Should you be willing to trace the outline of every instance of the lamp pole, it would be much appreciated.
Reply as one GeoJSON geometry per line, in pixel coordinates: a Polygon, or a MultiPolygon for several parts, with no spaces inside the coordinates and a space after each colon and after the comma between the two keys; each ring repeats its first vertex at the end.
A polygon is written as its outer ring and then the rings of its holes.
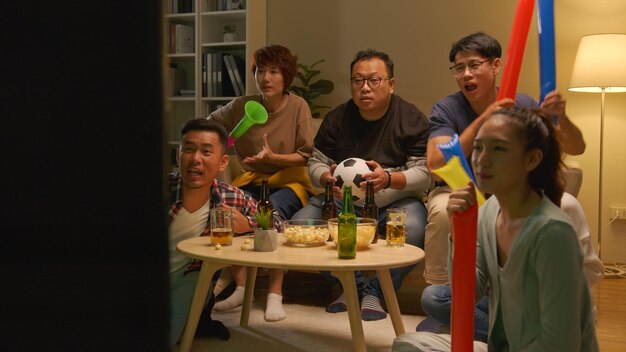
{"type": "Polygon", "coordinates": [[[600,133],[599,152],[600,156],[599,161],[599,184],[598,207],[598,257],[602,259],[601,255],[602,221],[602,213],[603,205],[602,201],[603,197],[603,142],[604,118],[605,100],[605,87],[601,87],[601,118],[600,133]]]}

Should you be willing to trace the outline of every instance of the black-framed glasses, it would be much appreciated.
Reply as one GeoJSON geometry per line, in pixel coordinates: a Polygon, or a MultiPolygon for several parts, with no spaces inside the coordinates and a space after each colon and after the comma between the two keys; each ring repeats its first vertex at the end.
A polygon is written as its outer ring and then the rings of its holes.
{"type": "Polygon", "coordinates": [[[373,89],[378,88],[384,80],[390,80],[390,78],[371,77],[371,78],[352,77],[351,79],[351,83],[353,88],[361,88],[367,82],[368,86],[373,89]]]}
{"type": "Polygon", "coordinates": [[[482,64],[486,62],[491,61],[490,59],[485,59],[487,60],[479,61],[474,61],[467,64],[457,64],[450,67],[449,68],[449,69],[455,77],[459,77],[464,75],[467,69],[471,72],[469,73],[474,74],[478,73],[480,68],[482,64]]]}

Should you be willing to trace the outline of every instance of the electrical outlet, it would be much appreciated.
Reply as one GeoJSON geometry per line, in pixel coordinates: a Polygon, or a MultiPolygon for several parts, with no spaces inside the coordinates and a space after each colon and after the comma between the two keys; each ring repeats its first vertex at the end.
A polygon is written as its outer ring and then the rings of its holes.
{"type": "Polygon", "coordinates": [[[617,219],[626,219],[626,207],[620,207],[614,206],[610,208],[611,214],[610,212],[610,217],[612,218],[616,216],[617,213],[617,219]]]}

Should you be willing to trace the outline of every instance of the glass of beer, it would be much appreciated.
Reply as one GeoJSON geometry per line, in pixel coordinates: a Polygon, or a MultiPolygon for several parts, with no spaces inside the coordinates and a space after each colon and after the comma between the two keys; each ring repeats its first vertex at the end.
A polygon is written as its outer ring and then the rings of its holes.
{"type": "Polygon", "coordinates": [[[404,208],[387,208],[386,231],[386,239],[387,245],[393,247],[397,247],[404,246],[406,239],[406,213],[404,208]]]}
{"type": "Polygon", "coordinates": [[[233,217],[231,209],[219,208],[213,208],[210,212],[210,240],[212,246],[219,244],[222,246],[230,246],[232,242],[234,230],[233,217]]]}

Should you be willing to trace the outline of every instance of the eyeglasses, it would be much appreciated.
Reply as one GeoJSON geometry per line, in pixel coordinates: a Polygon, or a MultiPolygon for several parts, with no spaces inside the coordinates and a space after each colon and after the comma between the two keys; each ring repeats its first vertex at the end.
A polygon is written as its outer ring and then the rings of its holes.
{"type": "Polygon", "coordinates": [[[459,77],[463,76],[468,68],[471,74],[475,74],[478,73],[480,68],[483,63],[490,61],[488,58],[487,60],[470,62],[471,63],[465,64],[459,64],[449,67],[450,70],[455,77],[459,77]]]}
{"type": "Polygon", "coordinates": [[[372,78],[363,78],[357,77],[359,78],[352,77],[351,79],[351,83],[353,88],[362,88],[366,81],[368,85],[368,86],[373,89],[378,88],[383,80],[390,80],[390,78],[370,77],[372,78]]]}

